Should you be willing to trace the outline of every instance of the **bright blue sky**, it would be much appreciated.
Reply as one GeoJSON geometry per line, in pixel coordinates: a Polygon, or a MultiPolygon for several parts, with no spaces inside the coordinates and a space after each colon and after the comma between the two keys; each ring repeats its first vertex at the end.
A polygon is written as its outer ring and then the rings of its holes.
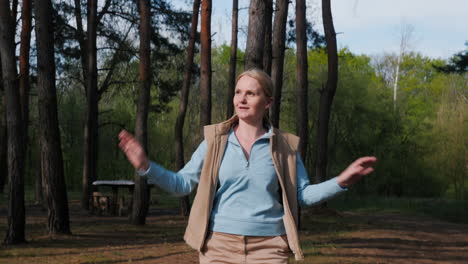
{"type": "MultiPolygon", "coordinates": [[[[335,27],[336,32],[340,32],[337,38],[339,47],[348,47],[353,53],[372,55],[393,52],[398,52],[402,25],[409,25],[414,29],[409,42],[408,50],[415,51],[434,58],[446,58],[466,48],[464,44],[468,39],[468,0],[331,0],[335,27]]],[[[212,33],[216,33],[213,38],[215,45],[230,42],[231,28],[231,17],[232,1],[213,1],[212,33]]],[[[317,30],[322,31],[320,0],[307,0],[307,19],[314,22],[317,30]]],[[[248,23],[247,10],[243,9],[239,13],[239,20],[240,30],[239,35],[240,47],[245,47],[245,31],[248,23]]],[[[191,10],[192,1],[184,0],[176,0],[175,5],[191,10]]],[[[239,7],[244,8],[248,7],[249,0],[239,0],[239,7]]],[[[295,8],[290,4],[290,12],[295,8]]]]}

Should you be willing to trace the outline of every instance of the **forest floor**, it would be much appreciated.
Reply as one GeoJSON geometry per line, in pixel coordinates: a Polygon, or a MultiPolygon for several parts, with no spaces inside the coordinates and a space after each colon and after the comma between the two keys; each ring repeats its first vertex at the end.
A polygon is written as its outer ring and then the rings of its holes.
{"type": "MultiPolygon", "coordinates": [[[[319,215],[311,210],[304,210],[302,216],[303,229],[300,231],[302,247],[306,258],[303,263],[468,263],[468,224],[458,224],[439,220],[429,217],[390,212],[366,212],[346,211],[337,213],[333,211],[319,215]]],[[[15,246],[0,246],[0,263],[16,264],[21,263],[168,263],[198,263],[198,254],[184,243],[182,239],[187,219],[177,215],[176,210],[151,209],[145,226],[135,226],[128,224],[127,217],[116,217],[105,214],[100,216],[92,215],[80,208],[77,200],[70,202],[70,212],[72,235],[48,236],[45,231],[47,212],[34,205],[26,205],[26,236],[29,243],[15,246]]],[[[0,209],[0,235],[5,235],[7,211],[3,205],[0,209]]]]}

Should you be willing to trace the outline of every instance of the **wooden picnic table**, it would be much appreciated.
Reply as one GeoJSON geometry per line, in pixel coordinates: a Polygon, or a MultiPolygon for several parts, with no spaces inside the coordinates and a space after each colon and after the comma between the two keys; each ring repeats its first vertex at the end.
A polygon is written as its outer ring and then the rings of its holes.
{"type": "MultiPolygon", "coordinates": [[[[121,215],[121,210],[124,205],[125,201],[124,196],[119,197],[119,189],[122,188],[127,189],[132,196],[135,183],[130,180],[99,180],[93,182],[92,185],[98,189],[102,187],[111,187],[112,191],[112,196],[110,206],[110,213],[113,215],[121,215]],[[121,198],[120,200],[119,202],[119,198],[121,198]]],[[[131,199],[127,205],[130,210],[131,207],[131,199]]]]}

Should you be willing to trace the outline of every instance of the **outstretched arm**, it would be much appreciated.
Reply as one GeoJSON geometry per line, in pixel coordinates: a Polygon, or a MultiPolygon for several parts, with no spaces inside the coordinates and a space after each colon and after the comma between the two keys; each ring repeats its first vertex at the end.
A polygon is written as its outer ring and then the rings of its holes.
{"type": "Polygon", "coordinates": [[[374,157],[364,157],[358,159],[351,164],[338,176],[318,184],[310,184],[307,173],[299,155],[297,155],[297,169],[298,191],[298,199],[301,205],[309,206],[323,202],[328,200],[343,192],[345,192],[350,185],[355,183],[365,175],[370,174],[373,170],[372,165],[374,165],[377,159],[374,157]]]}
{"type": "Polygon", "coordinates": [[[138,173],[141,176],[147,177],[150,183],[156,184],[166,191],[175,196],[183,196],[189,194],[195,187],[198,183],[206,151],[206,143],[204,140],[194,153],[190,161],[178,172],[174,172],[163,167],[149,160],[142,146],[131,134],[124,130],[119,135],[119,146],[125,154],[127,158],[138,173]]]}
{"type": "Polygon", "coordinates": [[[356,160],[347,167],[337,178],[338,184],[342,187],[347,187],[357,182],[364,176],[374,171],[372,166],[377,162],[377,158],[372,156],[368,156],[366,157],[362,157],[356,160]]]}

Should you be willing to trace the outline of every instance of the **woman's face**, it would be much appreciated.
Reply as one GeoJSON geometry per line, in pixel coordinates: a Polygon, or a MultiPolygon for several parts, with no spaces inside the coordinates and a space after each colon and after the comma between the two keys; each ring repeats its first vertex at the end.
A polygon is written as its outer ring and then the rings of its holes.
{"type": "Polygon", "coordinates": [[[262,122],[264,114],[268,109],[271,103],[272,99],[266,96],[263,89],[257,80],[249,76],[245,75],[238,80],[235,90],[235,94],[233,100],[234,105],[237,116],[242,120],[252,123],[262,122]]]}

